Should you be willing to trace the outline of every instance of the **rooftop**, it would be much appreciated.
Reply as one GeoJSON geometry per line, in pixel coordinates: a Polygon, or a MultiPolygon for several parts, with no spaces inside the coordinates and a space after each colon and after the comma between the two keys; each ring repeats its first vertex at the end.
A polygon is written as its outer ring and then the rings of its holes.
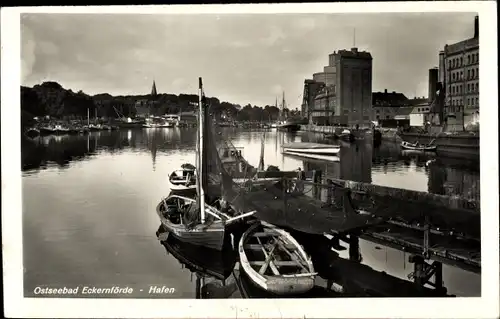
{"type": "Polygon", "coordinates": [[[370,53],[366,51],[358,51],[358,48],[353,48],[350,50],[340,50],[336,52],[332,53],[335,55],[342,56],[340,57],[355,58],[368,59],[372,59],[372,57],[370,53]]]}
{"type": "Polygon", "coordinates": [[[388,93],[386,89],[384,92],[372,92],[372,105],[376,107],[400,107],[407,104],[408,98],[402,93],[398,93],[394,91],[388,93]]]}

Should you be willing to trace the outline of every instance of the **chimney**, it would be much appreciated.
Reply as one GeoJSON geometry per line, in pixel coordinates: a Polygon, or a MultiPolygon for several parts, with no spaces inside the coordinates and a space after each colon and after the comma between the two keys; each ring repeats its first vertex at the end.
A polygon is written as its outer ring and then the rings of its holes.
{"type": "Polygon", "coordinates": [[[437,86],[438,80],[439,70],[436,68],[433,68],[429,69],[429,75],[428,82],[429,80],[428,87],[428,98],[429,102],[433,102],[436,97],[437,86]]]}
{"type": "Polygon", "coordinates": [[[388,93],[387,89],[385,89],[384,92],[386,95],[388,93]]]}
{"type": "Polygon", "coordinates": [[[479,36],[479,17],[477,16],[475,16],[474,23],[474,38],[478,38],[479,36]]]}

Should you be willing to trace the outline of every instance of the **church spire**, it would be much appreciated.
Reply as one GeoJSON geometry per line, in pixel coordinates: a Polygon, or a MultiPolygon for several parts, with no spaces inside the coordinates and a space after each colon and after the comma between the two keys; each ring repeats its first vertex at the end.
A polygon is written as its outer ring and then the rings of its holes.
{"type": "Polygon", "coordinates": [[[157,95],[156,84],[155,86],[155,82],[153,79],[153,83],[151,93],[152,96],[156,96],[157,95]]]}

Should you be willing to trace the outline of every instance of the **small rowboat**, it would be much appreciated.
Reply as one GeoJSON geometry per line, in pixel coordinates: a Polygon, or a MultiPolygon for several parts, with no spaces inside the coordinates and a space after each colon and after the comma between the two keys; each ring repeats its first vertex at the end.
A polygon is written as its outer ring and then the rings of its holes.
{"type": "Polygon", "coordinates": [[[168,177],[169,184],[171,190],[177,191],[194,190],[196,189],[196,167],[190,164],[183,164],[180,169],[173,171],[168,177]]]}
{"type": "Polygon", "coordinates": [[[265,290],[274,294],[281,295],[304,293],[310,290],[314,287],[314,282],[316,274],[311,260],[300,244],[286,231],[275,226],[264,222],[255,222],[243,235],[239,242],[239,248],[238,248],[241,267],[246,274],[256,285],[265,290]]]}
{"type": "Polygon", "coordinates": [[[400,144],[403,149],[416,151],[431,152],[436,151],[436,145],[425,144],[411,143],[404,141],[400,144]]]}

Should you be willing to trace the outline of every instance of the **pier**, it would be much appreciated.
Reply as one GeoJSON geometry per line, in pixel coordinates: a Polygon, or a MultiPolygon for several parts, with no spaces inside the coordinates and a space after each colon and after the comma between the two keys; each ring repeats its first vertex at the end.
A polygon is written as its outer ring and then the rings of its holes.
{"type": "Polygon", "coordinates": [[[342,249],[341,241],[351,245],[351,238],[356,237],[407,252],[414,255],[415,267],[430,270],[442,263],[452,265],[470,271],[479,273],[481,268],[480,245],[480,206],[478,201],[464,199],[457,196],[445,196],[350,181],[329,179],[323,184],[320,170],[306,173],[306,179],[299,181],[284,177],[280,185],[247,194],[245,201],[258,203],[256,217],[276,225],[312,235],[330,235],[332,246],[342,249]],[[435,262],[427,265],[427,261],[435,262]]]}

